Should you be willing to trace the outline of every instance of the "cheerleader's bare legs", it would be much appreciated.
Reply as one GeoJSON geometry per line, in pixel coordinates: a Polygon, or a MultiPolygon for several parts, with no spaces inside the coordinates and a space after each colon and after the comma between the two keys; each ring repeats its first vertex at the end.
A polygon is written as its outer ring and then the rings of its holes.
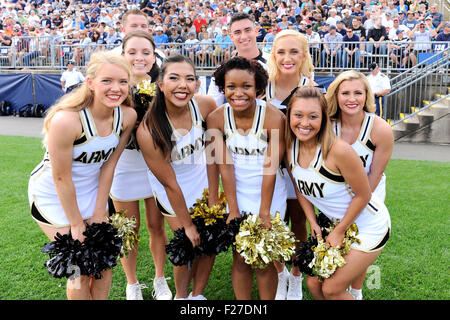
{"type": "MultiPolygon", "coordinates": [[[[110,287],[112,278],[112,274],[111,270],[105,270],[102,274],[102,279],[95,279],[91,277],[82,275],[73,279],[67,279],[66,290],[67,298],[70,300],[107,300],[109,295],[110,287]]],[[[38,222],[39,226],[51,241],[55,240],[56,233],[66,234],[70,231],[70,227],[55,228],[38,222]]]]}
{"type": "Polygon", "coordinates": [[[331,277],[326,279],[322,282],[319,281],[317,277],[308,277],[307,282],[310,291],[315,300],[354,300],[353,296],[347,291],[348,286],[356,279],[361,277],[365,273],[367,269],[377,258],[380,254],[382,250],[369,253],[353,249],[345,256],[346,263],[343,267],[337,268],[335,272],[331,277]]]}

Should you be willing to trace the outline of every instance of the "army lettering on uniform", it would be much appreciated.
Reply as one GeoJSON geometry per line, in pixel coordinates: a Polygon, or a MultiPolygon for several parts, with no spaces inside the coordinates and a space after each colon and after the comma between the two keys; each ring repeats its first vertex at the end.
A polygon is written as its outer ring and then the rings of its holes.
{"type": "Polygon", "coordinates": [[[205,145],[204,135],[202,135],[202,137],[197,138],[194,142],[193,144],[188,144],[184,146],[178,151],[179,150],[174,150],[173,153],[173,157],[174,161],[178,161],[183,159],[191,155],[195,152],[203,149],[205,145]]]}
{"type": "Polygon", "coordinates": [[[298,188],[301,193],[306,196],[312,196],[318,198],[322,198],[324,197],[323,190],[325,183],[323,182],[319,184],[320,183],[311,182],[309,185],[307,181],[300,180],[297,180],[298,188]]]}
{"type": "Polygon", "coordinates": [[[250,149],[238,147],[233,147],[235,148],[229,148],[230,152],[240,155],[265,155],[265,154],[267,147],[261,148],[250,149]]]}
{"type": "Polygon", "coordinates": [[[367,164],[367,160],[369,156],[367,153],[366,155],[362,156],[360,156],[360,158],[363,164],[364,169],[365,168],[367,164]]]}
{"type": "Polygon", "coordinates": [[[83,152],[76,158],[73,160],[76,161],[81,162],[87,164],[94,163],[98,163],[102,161],[107,161],[112,153],[114,152],[115,148],[116,147],[111,147],[106,153],[105,150],[101,150],[95,151],[89,154],[87,152],[83,152]]]}

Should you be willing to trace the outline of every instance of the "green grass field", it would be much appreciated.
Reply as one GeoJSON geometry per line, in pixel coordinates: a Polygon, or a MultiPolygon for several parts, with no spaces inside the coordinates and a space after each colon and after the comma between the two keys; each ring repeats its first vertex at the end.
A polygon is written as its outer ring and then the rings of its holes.
{"type": "MultiPolygon", "coordinates": [[[[370,300],[450,299],[449,246],[449,220],[450,205],[448,200],[450,163],[423,161],[399,160],[391,160],[386,172],[387,176],[387,195],[386,204],[390,211],[392,222],[392,237],[368,274],[363,290],[365,299],[370,300]]],[[[31,217],[28,203],[27,188],[30,171],[41,161],[44,151],[41,146],[41,139],[33,138],[0,136],[0,254],[0,300],[65,299],[65,281],[52,278],[43,266],[47,257],[39,251],[47,239],[31,217]]],[[[235,299],[230,278],[231,252],[218,256],[205,293],[207,299],[235,299]]],[[[140,254],[138,262],[138,279],[151,288],[143,290],[144,299],[151,299],[152,283],[154,269],[148,243],[149,235],[142,222],[140,254]]],[[[113,271],[113,278],[110,299],[125,299],[126,280],[122,269],[119,264],[113,271]]],[[[171,263],[166,261],[166,276],[172,277],[171,263]]],[[[303,284],[304,299],[312,299],[305,284],[303,284]]],[[[168,281],[174,293],[173,278],[168,281]]],[[[256,289],[253,297],[257,298],[256,289]]]]}

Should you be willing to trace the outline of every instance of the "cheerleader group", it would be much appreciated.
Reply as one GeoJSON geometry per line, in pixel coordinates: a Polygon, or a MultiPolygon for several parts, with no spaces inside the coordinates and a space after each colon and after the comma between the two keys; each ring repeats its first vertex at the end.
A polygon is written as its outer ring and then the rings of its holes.
{"type": "MultiPolygon", "coordinates": [[[[88,64],[86,80],[80,88],[62,97],[48,112],[44,124],[46,150],[43,161],[32,171],[28,190],[32,216],[51,241],[57,233],[70,234],[83,243],[86,224],[108,222],[109,213],[123,209],[137,220],[136,230],[140,228],[139,200],[144,200],[146,222],[150,235],[150,248],[155,266],[154,299],[206,299],[203,295],[214,264],[214,255],[196,259],[192,267],[173,266],[175,294],[170,291],[164,272],[168,239],[164,227],[165,220],[173,231],[182,227],[194,247],[200,244],[200,237],[188,211],[209,187],[209,206],[218,204],[220,179],[227,201],[230,222],[244,212],[259,215],[265,228],[271,228],[271,219],[277,211],[289,222],[297,240],[306,241],[306,219],[312,236],[320,235],[315,209],[340,222],[324,240],[331,246],[341,247],[347,228],[354,222],[358,226],[360,243],[354,243],[345,258],[346,264],[325,280],[310,276],[305,280],[314,299],[362,299],[361,289],[367,269],[378,257],[390,234],[390,218],[385,204],[385,170],[393,150],[393,136],[390,126],[374,113],[374,99],[365,76],[357,71],[344,71],[332,82],[325,96],[313,80],[313,67],[305,37],[296,31],[286,30],[277,34],[268,63],[268,73],[259,61],[235,57],[221,64],[214,73],[215,83],[228,102],[218,107],[211,96],[197,94],[199,82],[193,62],[181,55],[170,55],[162,65],[157,79],[150,79],[149,72],[155,65],[155,43],[145,31],[132,31],[124,38],[122,56],[107,51],[94,54],[88,64]],[[155,94],[145,113],[133,108],[133,97],[129,90],[145,80],[155,82],[155,94]]],[[[234,250],[231,279],[236,299],[251,299],[254,271],[260,299],[301,299],[303,278],[297,266],[288,271],[284,264],[275,261],[263,269],[254,269],[234,250]]],[[[104,270],[101,279],[83,275],[67,282],[67,299],[107,299],[112,281],[112,270],[104,270]]],[[[126,299],[142,299],[141,286],[136,276],[138,247],[120,260],[127,279],[126,299]]]]}

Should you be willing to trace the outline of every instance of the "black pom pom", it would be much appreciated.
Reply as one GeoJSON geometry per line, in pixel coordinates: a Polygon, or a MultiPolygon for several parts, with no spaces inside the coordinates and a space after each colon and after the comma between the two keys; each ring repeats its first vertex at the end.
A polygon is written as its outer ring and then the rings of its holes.
{"type": "Polygon", "coordinates": [[[79,240],[74,240],[70,232],[64,235],[57,233],[54,241],[45,244],[41,251],[49,254],[50,259],[45,262],[45,266],[50,274],[56,278],[70,277],[76,275],[84,275],[88,276],[92,275],[97,279],[101,278],[101,274],[104,270],[114,268],[117,264],[117,257],[119,256],[122,244],[121,238],[117,236],[117,229],[113,228],[110,224],[104,222],[100,224],[96,223],[87,226],[84,234],[86,238],[82,244],[79,240]]]}

